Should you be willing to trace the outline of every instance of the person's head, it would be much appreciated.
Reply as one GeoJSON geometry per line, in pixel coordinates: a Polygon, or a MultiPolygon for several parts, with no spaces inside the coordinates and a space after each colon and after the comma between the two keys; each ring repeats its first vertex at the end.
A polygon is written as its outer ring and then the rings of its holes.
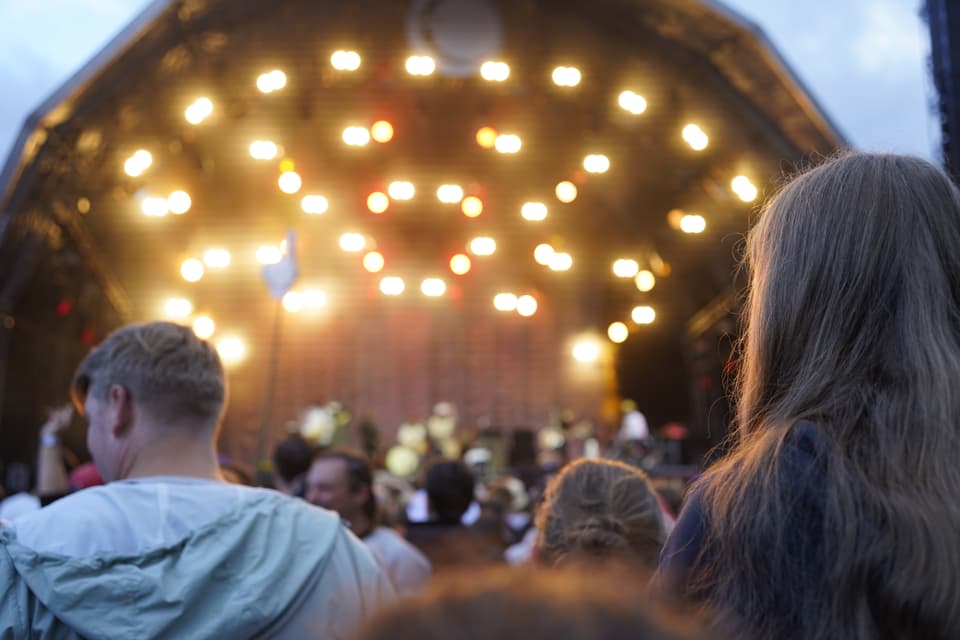
{"type": "Polygon", "coordinates": [[[665,538],[664,522],[657,497],[644,472],[620,462],[594,459],[582,459],[568,465],[551,481],[536,517],[537,529],[536,556],[539,561],[552,565],[568,561],[592,563],[611,560],[628,562],[652,572],[655,567],[665,538]]]}
{"type": "Polygon", "coordinates": [[[941,533],[960,530],[960,506],[955,499],[960,451],[960,397],[955,387],[960,375],[960,193],[941,169],[919,158],[885,154],[849,153],[829,160],[790,181],[769,203],[748,238],[745,260],[751,276],[739,365],[737,447],[708,473],[702,486],[711,534],[693,586],[763,637],[858,637],[872,626],[893,637],[947,637],[960,625],[955,595],[960,586],[960,565],[955,538],[941,533]],[[796,489],[798,473],[788,454],[794,425],[804,419],[816,426],[817,489],[796,489]],[[797,510],[805,507],[808,518],[823,518],[806,526],[828,532],[811,547],[783,543],[796,538],[797,510]],[[830,580],[827,592],[812,576],[813,560],[830,580]],[[916,626],[936,621],[952,631],[943,636],[916,626]]]}
{"type": "Polygon", "coordinates": [[[198,338],[190,328],[166,322],[127,325],[112,333],[81,362],[74,376],[72,392],[75,403],[89,421],[87,444],[99,472],[106,481],[121,480],[131,457],[151,454],[149,443],[171,437],[197,442],[198,446],[213,448],[225,402],[226,387],[222,365],[216,350],[208,343],[198,338]]]}
{"type": "Polygon", "coordinates": [[[371,469],[368,461],[363,454],[347,449],[320,450],[316,453],[306,476],[305,497],[309,503],[335,511],[361,534],[360,528],[372,526],[376,518],[377,507],[372,488],[373,484],[371,469]]]}
{"type": "MultiPolygon", "coordinates": [[[[526,640],[552,640],[559,637],[574,640],[694,640],[708,637],[695,619],[687,616],[683,619],[655,608],[636,575],[601,571],[581,572],[568,569],[547,572],[515,569],[470,570],[438,577],[424,595],[406,600],[376,617],[361,632],[357,640],[445,640],[449,638],[468,637],[474,640],[496,640],[519,638],[526,640]]],[[[721,637],[712,632],[711,638],[721,637]]]]}
{"type": "Polygon", "coordinates": [[[314,451],[310,444],[301,436],[293,433],[278,443],[273,451],[274,477],[274,485],[280,491],[288,495],[296,493],[298,485],[310,467],[314,451]]]}
{"type": "Polygon", "coordinates": [[[425,488],[431,508],[438,522],[446,524],[457,524],[469,508],[474,499],[475,489],[475,478],[467,466],[463,462],[447,460],[439,460],[429,465],[425,472],[425,488]]]}

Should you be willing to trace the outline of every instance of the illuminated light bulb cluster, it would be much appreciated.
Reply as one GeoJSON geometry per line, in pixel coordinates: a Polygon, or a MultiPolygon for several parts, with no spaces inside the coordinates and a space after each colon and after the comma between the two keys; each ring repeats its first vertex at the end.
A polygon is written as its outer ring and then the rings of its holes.
{"type": "Polygon", "coordinates": [[[483,201],[479,198],[474,196],[469,196],[464,198],[461,204],[462,213],[467,217],[471,218],[475,218],[481,215],[484,209],[483,201]]]}
{"type": "Polygon", "coordinates": [[[256,160],[273,160],[279,155],[279,148],[274,142],[266,140],[254,140],[249,147],[249,153],[252,158],[256,160]]]}
{"type": "Polygon", "coordinates": [[[487,149],[491,149],[495,147],[498,136],[498,132],[494,128],[487,126],[488,127],[483,127],[478,130],[475,137],[478,145],[483,148],[487,149]]]}
{"type": "Polygon", "coordinates": [[[655,321],[656,315],[655,310],[649,306],[636,306],[631,313],[631,318],[635,323],[647,325],[651,324],[655,321]]]}
{"type": "Polygon", "coordinates": [[[366,239],[363,234],[351,232],[349,233],[345,233],[340,236],[339,243],[340,248],[344,251],[354,253],[362,251],[366,248],[366,239]]]}
{"type": "Polygon", "coordinates": [[[515,311],[517,307],[518,297],[512,293],[499,293],[494,296],[493,303],[494,307],[499,311],[506,312],[511,312],[515,311]]]}
{"type": "Polygon", "coordinates": [[[758,197],[758,189],[746,176],[738,175],[731,181],[731,188],[736,195],[744,202],[752,202],[758,197]]]}
{"type": "Polygon", "coordinates": [[[311,215],[321,215],[327,212],[329,208],[329,202],[326,197],[319,195],[306,195],[301,201],[301,207],[304,213],[311,215]]]}
{"type": "Polygon", "coordinates": [[[686,214],[680,219],[679,226],[680,230],[688,234],[698,234],[703,232],[707,226],[704,217],[697,214],[686,214]]]}
{"type": "Polygon", "coordinates": [[[576,200],[578,194],[578,190],[575,184],[569,181],[562,181],[556,186],[555,193],[558,200],[563,203],[569,204],[576,200]]]}
{"type": "Polygon", "coordinates": [[[380,289],[383,294],[389,296],[399,296],[405,291],[405,283],[403,279],[399,277],[384,277],[380,282],[380,289]]]}
{"type": "Polygon", "coordinates": [[[516,310],[519,315],[523,317],[531,317],[538,311],[538,302],[532,295],[523,295],[517,298],[517,303],[516,310]]]}
{"type": "Polygon", "coordinates": [[[510,75],[510,68],[507,63],[500,61],[487,61],[482,64],[480,69],[481,77],[485,80],[493,82],[502,82],[507,80],[510,75]]]}
{"type": "Polygon", "coordinates": [[[489,256],[495,253],[497,246],[495,240],[489,237],[477,237],[472,240],[469,245],[469,251],[477,256],[489,256]]]}
{"type": "Polygon", "coordinates": [[[214,321],[208,316],[199,316],[192,322],[192,329],[197,337],[203,340],[209,339],[214,335],[216,328],[214,321]]]}
{"type": "Polygon", "coordinates": [[[269,94],[283,89],[287,83],[287,78],[284,72],[276,69],[258,76],[256,83],[258,90],[265,94],[269,94]]]}
{"type": "Polygon", "coordinates": [[[645,270],[641,270],[637,274],[634,280],[637,289],[642,292],[649,292],[655,287],[656,281],[656,277],[651,271],[645,270]]]}
{"type": "Polygon", "coordinates": [[[414,198],[416,191],[415,187],[410,181],[395,181],[390,184],[388,188],[389,197],[395,200],[408,201],[414,198]]]}
{"type": "Polygon", "coordinates": [[[393,125],[389,122],[384,120],[376,121],[371,127],[370,132],[372,139],[378,143],[383,144],[390,142],[393,138],[395,133],[393,125]]]}
{"type": "Polygon", "coordinates": [[[496,310],[503,312],[515,312],[524,317],[529,317],[535,314],[538,308],[538,302],[533,296],[527,295],[517,296],[515,293],[503,292],[495,295],[493,299],[493,305],[496,310]]]}
{"type": "Polygon", "coordinates": [[[502,154],[516,154],[522,149],[522,140],[518,135],[512,134],[501,134],[496,137],[494,144],[496,151],[502,154]]]}
{"type": "Polygon", "coordinates": [[[147,151],[142,149],[136,151],[133,155],[126,160],[124,164],[124,170],[127,175],[131,177],[138,177],[144,173],[152,165],[153,161],[152,155],[147,151]]]}
{"type": "Polygon", "coordinates": [[[196,100],[185,109],[184,115],[187,122],[193,125],[198,125],[212,115],[214,107],[212,101],[205,97],[201,97],[196,100]]]}
{"type": "Polygon", "coordinates": [[[282,261],[283,253],[279,247],[270,245],[266,245],[258,248],[256,252],[256,259],[259,264],[265,265],[276,264],[282,261]]]}
{"type": "Polygon", "coordinates": [[[574,87],[580,84],[582,77],[580,70],[576,67],[558,66],[552,71],[552,80],[557,86],[566,87],[574,87]]]}
{"type": "Polygon", "coordinates": [[[370,131],[364,127],[356,126],[350,126],[345,128],[342,134],[342,138],[345,144],[349,146],[362,147],[368,145],[371,139],[370,131]]]}
{"type": "Polygon", "coordinates": [[[302,294],[297,291],[289,291],[282,297],[282,305],[287,312],[296,313],[303,309],[303,303],[302,294]]]}
{"type": "Polygon", "coordinates": [[[444,280],[437,278],[425,278],[421,284],[421,291],[424,296],[431,297],[442,297],[446,292],[447,286],[444,280]]]}
{"type": "Polygon", "coordinates": [[[364,255],[362,263],[365,270],[371,273],[377,273],[383,270],[385,263],[384,256],[375,250],[364,255]]]}
{"type": "Polygon", "coordinates": [[[636,260],[630,259],[618,259],[613,264],[613,271],[614,275],[620,278],[632,278],[636,276],[639,271],[639,265],[636,260]]]}
{"type": "Polygon", "coordinates": [[[204,252],[203,259],[204,264],[210,268],[216,268],[223,269],[229,267],[232,261],[232,257],[228,250],[217,248],[213,248],[204,252]]]}
{"type": "Polygon", "coordinates": [[[545,243],[541,243],[534,250],[534,258],[537,263],[548,267],[555,253],[554,248],[550,245],[545,243]]]}
{"type": "Polygon", "coordinates": [[[547,265],[550,270],[555,271],[567,271],[571,269],[573,264],[572,256],[568,253],[562,252],[555,252],[551,255],[547,265]]]}
{"type": "Polygon", "coordinates": [[[618,99],[619,106],[626,111],[634,115],[640,115],[647,109],[647,103],[644,97],[630,90],[627,90],[620,93],[618,99]]]}
{"type": "Polygon", "coordinates": [[[189,211],[192,205],[191,197],[184,191],[178,190],[171,193],[167,199],[167,206],[170,212],[176,215],[181,215],[189,211]]]}
{"type": "Polygon", "coordinates": [[[592,154],[585,157],[583,163],[584,168],[588,173],[599,174],[606,173],[610,168],[610,161],[607,156],[600,154],[592,154]]]}
{"type": "Polygon", "coordinates": [[[141,203],[141,209],[144,215],[148,217],[163,217],[167,215],[169,211],[169,205],[167,199],[160,197],[145,197],[141,203]]]}
{"type": "Polygon", "coordinates": [[[226,337],[217,342],[216,348],[221,359],[224,365],[230,367],[241,363],[246,358],[246,347],[244,342],[238,338],[234,337],[226,337]]]}
{"type": "Polygon", "coordinates": [[[411,56],[407,58],[405,65],[406,70],[410,75],[417,76],[429,76],[433,74],[436,69],[436,64],[433,58],[429,56],[411,56]]]}
{"type": "Polygon", "coordinates": [[[437,190],[437,197],[440,202],[448,204],[456,204],[461,202],[464,198],[464,189],[458,185],[448,184],[440,186],[437,190]]]}
{"type": "Polygon", "coordinates": [[[184,261],[181,265],[180,273],[184,280],[192,283],[201,280],[205,272],[203,263],[195,258],[191,258],[184,261]]]}
{"type": "Polygon", "coordinates": [[[572,348],[572,355],[575,360],[583,364],[589,364],[595,362],[599,359],[601,351],[600,345],[596,340],[586,338],[577,341],[572,348]]]}
{"type": "Polygon", "coordinates": [[[188,300],[184,298],[171,298],[166,301],[164,308],[166,316],[175,319],[182,319],[188,317],[193,311],[193,304],[188,300]]]}
{"type": "Polygon", "coordinates": [[[709,139],[706,133],[696,124],[691,123],[684,126],[682,130],[682,136],[684,141],[693,149],[697,151],[703,151],[708,145],[709,139]]]}
{"type": "Polygon", "coordinates": [[[352,72],[358,70],[361,65],[361,56],[355,51],[337,50],[331,56],[331,64],[335,70],[352,72]]]}
{"type": "Polygon", "coordinates": [[[469,257],[464,254],[455,254],[449,261],[450,271],[456,275],[466,275],[471,269],[472,263],[469,257]]]}
{"type": "Polygon", "coordinates": [[[528,221],[541,221],[545,220],[548,214],[547,206],[543,203],[539,202],[526,202],[521,208],[521,216],[528,221]]]}
{"type": "Polygon", "coordinates": [[[629,336],[629,328],[624,322],[614,322],[609,325],[607,332],[608,337],[613,343],[620,344],[626,341],[629,336]]]}
{"type": "Polygon", "coordinates": [[[390,201],[388,196],[381,192],[372,192],[367,199],[367,208],[373,213],[378,215],[384,213],[389,207],[390,201]]]}
{"type": "Polygon", "coordinates": [[[290,195],[298,193],[302,187],[302,179],[298,173],[292,170],[283,172],[278,179],[278,186],[282,192],[290,195]]]}

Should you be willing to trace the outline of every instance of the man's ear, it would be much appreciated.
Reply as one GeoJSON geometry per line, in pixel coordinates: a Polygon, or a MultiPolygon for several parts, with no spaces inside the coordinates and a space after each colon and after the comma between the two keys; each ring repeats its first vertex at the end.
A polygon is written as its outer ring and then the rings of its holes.
{"type": "Polygon", "coordinates": [[[129,429],[132,422],[133,414],[133,402],[129,390],[122,386],[117,384],[110,385],[108,393],[108,405],[109,411],[108,416],[109,422],[108,426],[110,431],[114,438],[118,438],[124,435],[129,429]]]}

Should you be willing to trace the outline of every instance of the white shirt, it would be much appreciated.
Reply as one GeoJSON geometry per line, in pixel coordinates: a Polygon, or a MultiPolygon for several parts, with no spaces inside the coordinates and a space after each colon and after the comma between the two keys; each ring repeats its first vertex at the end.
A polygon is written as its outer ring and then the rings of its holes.
{"type": "Polygon", "coordinates": [[[432,568],[430,562],[419,550],[404,539],[395,531],[386,527],[379,527],[362,539],[390,579],[398,595],[413,595],[420,591],[430,579],[432,568]]]}

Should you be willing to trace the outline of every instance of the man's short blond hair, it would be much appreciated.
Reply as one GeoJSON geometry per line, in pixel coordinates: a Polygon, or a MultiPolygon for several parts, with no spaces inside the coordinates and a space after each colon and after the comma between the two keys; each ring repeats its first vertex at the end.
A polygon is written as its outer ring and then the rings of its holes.
{"type": "Polygon", "coordinates": [[[73,393],[75,402],[81,406],[88,393],[104,401],[112,384],[120,385],[128,390],[133,400],[159,421],[174,424],[185,422],[217,425],[225,405],[226,387],[222,364],[216,351],[209,343],[198,338],[190,328],[166,322],[127,325],[112,333],[81,362],[74,376],[73,393]]]}

